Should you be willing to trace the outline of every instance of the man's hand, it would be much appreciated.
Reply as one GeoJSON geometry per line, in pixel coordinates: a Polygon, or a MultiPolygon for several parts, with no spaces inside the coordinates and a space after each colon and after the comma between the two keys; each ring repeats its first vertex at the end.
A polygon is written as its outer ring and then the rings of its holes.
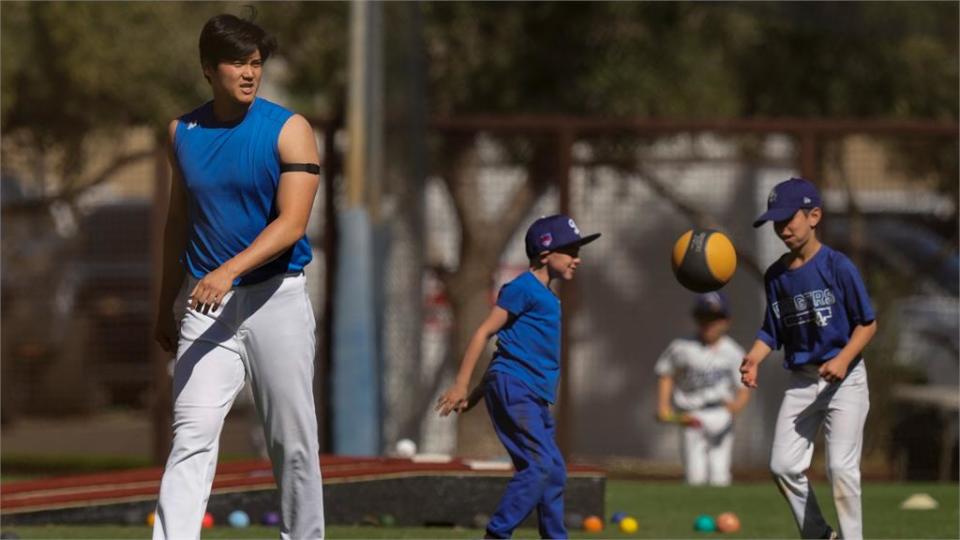
{"type": "Polygon", "coordinates": [[[445,392],[438,400],[435,410],[443,417],[447,416],[452,412],[461,412],[466,410],[468,404],[467,395],[467,389],[465,385],[456,384],[445,392]]]}
{"type": "Polygon", "coordinates": [[[231,272],[222,266],[207,274],[201,279],[190,294],[187,303],[188,307],[205,314],[211,311],[217,311],[226,295],[232,288],[236,276],[231,272]]]}
{"type": "Polygon", "coordinates": [[[849,365],[848,363],[835,357],[835,358],[823,363],[818,370],[820,377],[831,383],[840,382],[845,378],[849,365]]]}
{"type": "Polygon", "coordinates": [[[748,388],[758,388],[758,363],[749,356],[745,356],[742,361],[739,371],[741,375],[741,382],[748,388]]]}

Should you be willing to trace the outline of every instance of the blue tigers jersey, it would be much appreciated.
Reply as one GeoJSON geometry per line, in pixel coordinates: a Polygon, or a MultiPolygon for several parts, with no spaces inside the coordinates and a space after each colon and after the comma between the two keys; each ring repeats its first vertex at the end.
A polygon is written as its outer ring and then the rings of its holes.
{"type": "Polygon", "coordinates": [[[769,267],[764,278],[767,303],[763,325],[757,337],[773,349],[784,349],[786,367],[791,369],[805,364],[820,364],[835,357],[848,342],[854,328],[859,325],[866,325],[876,319],[868,293],[859,272],[848,257],[822,244],[817,253],[801,267],[790,270],[780,259],[769,267]]]}

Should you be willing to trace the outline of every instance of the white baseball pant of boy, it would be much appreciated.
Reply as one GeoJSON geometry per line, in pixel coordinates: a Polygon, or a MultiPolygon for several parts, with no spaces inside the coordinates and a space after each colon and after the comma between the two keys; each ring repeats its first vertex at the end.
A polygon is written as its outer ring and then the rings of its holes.
{"type": "Polygon", "coordinates": [[[820,377],[817,365],[805,366],[791,372],[788,387],[781,405],[775,431],[770,467],[779,488],[788,502],[803,538],[823,538],[831,530],[822,515],[814,493],[805,474],[811,463],[816,435],[822,423],[824,430],[826,448],[827,470],[839,522],[840,536],[845,539],[863,539],[862,524],[860,464],[864,426],[869,408],[869,395],[865,362],[861,360],[839,384],[832,384],[820,377]]]}
{"type": "Polygon", "coordinates": [[[192,309],[184,310],[186,294],[197,284],[195,278],[186,280],[177,308],[182,317],[173,384],[173,443],[162,480],[153,533],[154,540],[200,538],[202,518],[206,508],[217,463],[219,439],[225,418],[249,374],[281,498],[281,538],[318,539],[324,536],[323,496],[313,389],[315,342],[315,322],[303,274],[281,275],[253,285],[237,287],[229,292],[217,312],[205,314],[192,309]]]}
{"type": "Polygon", "coordinates": [[[732,416],[725,407],[719,406],[688,413],[701,421],[700,427],[687,427],[682,430],[683,459],[686,481],[689,485],[729,486],[731,482],[731,462],[734,438],[732,416]]]}

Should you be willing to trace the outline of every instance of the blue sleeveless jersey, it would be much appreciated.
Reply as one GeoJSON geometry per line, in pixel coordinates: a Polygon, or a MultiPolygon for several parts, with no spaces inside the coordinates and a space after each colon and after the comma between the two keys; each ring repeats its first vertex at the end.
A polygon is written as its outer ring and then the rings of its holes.
{"type": "Polygon", "coordinates": [[[823,244],[819,251],[801,267],[790,270],[779,260],[770,266],[765,274],[767,306],[763,325],[757,337],[773,349],[785,348],[785,367],[791,369],[806,364],[820,364],[835,357],[848,342],[855,326],[868,324],[876,319],[867,290],[857,269],[847,257],[823,244]]]}
{"type": "MultiPolygon", "coordinates": [[[[257,98],[242,119],[229,123],[220,122],[214,119],[212,101],[179,118],[174,141],[174,150],[185,181],[188,196],[189,238],[182,262],[191,275],[200,279],[248,247],[253,241],[278,214],[276,200],[280,171],[278,140],[281,128],[294,113],[267,100],[257,98]]],[[[237,279],[233,285],[253,284],[283,273],[300,271],[313,258],[309,243],[305,235],[288,250],[275,259],[237,279]]]]}
{"type": "Polygon", "coordinates": [[[560,373],[561,331],[561,307],[559,298],[529,271],[522,274],[502,287],[498,296],[497,305],[511,314],[509,322],[498,332],[497,350],[488,371],[509,374],[521,380],[535,393],[549,403],[555,402],[560,373]]]}

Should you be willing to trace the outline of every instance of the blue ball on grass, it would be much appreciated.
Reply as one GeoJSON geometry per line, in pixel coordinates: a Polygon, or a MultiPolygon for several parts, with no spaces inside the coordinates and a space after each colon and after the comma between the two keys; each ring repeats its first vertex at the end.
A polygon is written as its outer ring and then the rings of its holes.
{"type": "Polygon", "coordinates": [[[235,510],[228,515],[228,522],[231,527],[238,528],[244,528],[250,526],[250,518],[248,514],[242,510],[235,510]]]}
{"type": "Polygon", "coordinates": [[[712,516],[705,514],[701,514],[694,519],[694,530],[698,532],[704,532],[704,533],[716,531],[716,524],[714,519],[712,516]]]}

